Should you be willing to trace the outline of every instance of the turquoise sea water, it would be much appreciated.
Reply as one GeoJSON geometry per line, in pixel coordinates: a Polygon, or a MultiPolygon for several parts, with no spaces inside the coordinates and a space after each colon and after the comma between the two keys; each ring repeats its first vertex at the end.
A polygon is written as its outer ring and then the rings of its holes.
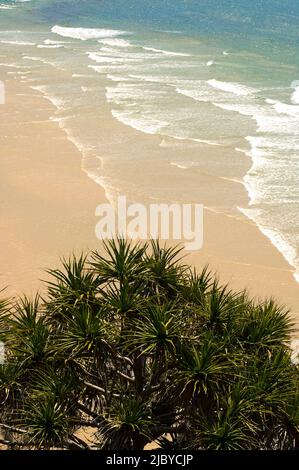
{"type": "MultiPolygon", "coordinates": [[[[294,268],[294,275],[299,283],[299,28],[299,4],[298,0],[161,0],[112,0],[59,0],[0,1],[0,78],[10,74],[46,96],[57,108],[56,120],[85,156],[91,153],[103,158],[96,134],[87,124],[84,110],[91,115],[97,104],[95,97],[98,84],[105,82],[105,97],[113,117],[127,126],[148,134],[161,135],[161,146],[169,145],[169,137],[185,145],[204,143],[209,146],[237,149],[241,160],[246,153],[252,160],[252,166],[243,180],[249,195],[249,205],[238,209],[254,221],[294,268]]],[[[191,150],[172,163],[184,173],[184,181],[188,182],[187,171],[197,166],[190,154],[191,150]]],[[[117,172],[110,161],[111,172],[105,176],[111,190],[121,187],[121,177],[112,179],[117,172]]],[[[91,177],[101,179],[101,168],[95,168],[91,177]]]]}

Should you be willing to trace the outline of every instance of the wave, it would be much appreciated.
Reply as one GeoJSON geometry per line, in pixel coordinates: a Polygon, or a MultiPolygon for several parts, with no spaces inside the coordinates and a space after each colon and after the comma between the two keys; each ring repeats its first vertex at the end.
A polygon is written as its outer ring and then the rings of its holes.
{"type": "Polygon", "coordinates": [[[213,100],[216,100],[220,98],[219,92],[213,91],[213,88],[207,86],[207,82],[200,80],[193,84],[186,83],[187,86],[192,86],[192,88],[182,88],[183,83],[176,87],[176,91],[177,93],[192,99],[196,101],[203,102],[213,103],[213,100]]]}
{"type": "Polygon", "coordinates": [[[45,43],[43,44],[49,45],[64,44],[69,44],[69,42],[65,41],[59,41],[48,39],[47,39],[43,41],[45,43]]]}
{"type": "Polygon", "coordinates": [[[218,102],[214,101],[216,102],[212,102],[213,105],[221,109],[238,113],[245,116],[252,117],[259,114],[263,114],[264,110],[264,108],[260,107],[257,106],[259,105],[252,104],[230,103],[218,102]]]}
{"type": "Polygon", "coordinates": [[[133,58],[127,57],[124,58],[120,57],[110,57],[105,55],[101,55],[95,52],[87,52],[88,57],[92,60],[98,63],[109,63],[114,64],[114,63],[118,64],[122,64],[128,62],[132,63],[133,62],[139,62],[140,59],[133,58]]]}
{"type": "Polygon", "coordinates": [[[129,82],[132,80],[129,78],[125,78],[127,77],[120,76],[109,74],[107,74],[107,78],[112,81],[115,82],[129,82]]]}
{"type": "Polygon", "coordinates": [[[179,30],[162,30],[156,29],[152,31],[160,33],[173,34],[183,34],[183,32],[179,30]]]}
{"type": "Polygon", "coordinates": [[[10,5],[0,4],[0,9],[7,10],[14,9],[15,7],[15,5],[10,5]]]}
{"type": "MultiPolygon", "coordinates": [[[[16,7],[16,5],[10,4],[11,5],[4,4],[0,4],[0,9],[7,10],[15,9],[16,7]]],[[[23,3],[31,1],[32,0],[14,0],[15,3],[23,3]]]]}
{"type": "Polygon", "coordinates": [[[36,44],[37,43],[22,41],[13,41],[5,40],[1,40],[0,43],[3,44],[12,45],[29,46],[35,46],[36,44]]]}
{"type": "Polygon", "coordinates": [[[27,69],[31,68],[25,65],[21,65],[14,63],[9,63],[11,64],[5,63],[0,63],[0,66],[11,68],[22,69],[27,69]]]}
{"type": "Polygon", "coordinates": [[[65,46],[61,44],[41,44],[37,45],[37,48],[54,49],[61,48],[65,48],[65,46]]]}
{"type": "Polygon", "coordinates": [[[207,81],[208,84],[213,87],[229,93],[232,93],[239,96],[245,96],[258,92],[259,90],[238,83],[226,82],[221,81],[214,79],[212,79],[207,81]]]}
{"type": "Polygon", "coordinates": [[[51,30],[52,32],[61,36],[75,39],[79,39],[85,41],[91,39],[109,38],[122,35],[131,34],[126,31],[106,29],[81,28],[66,27],[58,26],[60,25],[55,25],[51,30]]]}
{"type": "Polygon", "coordinates": [[[126,40],[119,38],[107,38],[109,39],[104,39],[98,40],[98,43],[114,47],[118,47],[125,48],[132,47],[132,44],[127,40],[126,40]]]}
{"type": "Polygon", "coordinates": [[[191,57],[192,55],[187,53],[183,53],[168,51],[160,49],[158,49],[150,47],[143,46],[142,48],[147,51],[163,54],[169,56],[178,56],[187,57],[191,57]]]}
{"type": "MultiPolygon", "coordinates": [[[[59,67],[59,65],[53,62],[47,60],[41,57],[29,56],[24,56],[24,54],[22,58],[25,60],[28,60],[36,62],[40,62],[44,64],[45,65],[49,65],[59,70],[64,70],[63,68],[59,67]]],[[[28,67],[26,66],[26,68],[30,68],[28,67]]]]}
{"type": "Polygon", "coordinates": [[[209,60],[211,61],[208,61],[206,65],[209,67],[213,65],[214,65],[214,61],[213,60],[209,60]]]}
{"type": "Polygon", "coordinates": [[[134,112],[128,111],[121,111],[113,109],[111,111],[113,117],[119,121],[137,130],[147,134],[159,134],[162,129],[169,125],[169,122],[163,121],[149,117],[144,116],[137,118],[134,112]]]}
{"type": "Polygon", "coordinates": [[[285,114],[293,116],[298,116],[299,118],[299,106],[286,104],[279,101],[270,99],[266,99],[266,103],[270,104],[278,114],[285,114]]]}

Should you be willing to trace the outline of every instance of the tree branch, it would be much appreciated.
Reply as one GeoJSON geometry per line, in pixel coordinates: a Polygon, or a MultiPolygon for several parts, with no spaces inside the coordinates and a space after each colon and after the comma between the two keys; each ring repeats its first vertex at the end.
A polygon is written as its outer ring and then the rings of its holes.
{"type": "Polygon", "coordinates": [[[28,433],[26,432],[28,431],[18,428],[2,423],[0,423],[0,428],[2,428],[10,431],[13,432],[24,434],[28,433]]]}
{"type": "Polygon", "coordinates": [[[102,388],[98,386],[88,382],[84,381],[83,383],[88,387],[89,387],[95,390],[100,392],[105,395],[106,392],[105,389],[102,388]]]}
{"type": "Polygon", "coordinates": [[[120,371],[116,370],[116,373],[123,378],[128,381],[131,381],[129,382],[135,383],[135,379],[133,378],[128,376],[120,371]]]}
{"type": "Polygon", "coordinates": [[[24,447],[28,445],[28,443],[24,443],[16,441],[11,441],[4,439],[0,439],[0,444],[9,446],[13,446],[24,447]]]}

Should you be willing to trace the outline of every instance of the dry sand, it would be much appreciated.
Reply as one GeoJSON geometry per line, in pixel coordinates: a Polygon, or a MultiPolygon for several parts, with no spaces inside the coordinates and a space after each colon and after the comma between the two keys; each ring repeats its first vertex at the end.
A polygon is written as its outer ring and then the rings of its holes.
{"type": "MultiPolygon", "coordinates": [[[[106,200],[104,190],[87,176],[81,167],[81,154],[56,123],[49,120],[55,108],[38,94],[31,95],[25,86],[12,80],[7,83],[7,104],[0,107],[0,172],[1,176],[0,219],[1,246],[0,255],[0,288],[8,285],[7,294],[33,293],[42,286],[39,279],[45,277],[43,271],[44,267],[58,267],[59,257],[83,250],[98,248],[100,244],[95,235],[95,207],[106,200]]],[[[189,254],[185,260],[200,267],[208,263],[213,271],[217,272],[224,283],[229,282],[232,288],[241,289],[247,288],[252,296],[263,297],[273,295],[280,302],[289,306],[299,324],[299,303],[298,286],[293,277],[291,268],[281,255],[251,221],[240,215],[226,215],[215,210],[206,209],[204,219],[204,248],[198,253],[189,254]]],[[[125,144],[119,144],[127,154],[134,145],[143,146],[149,150],[157,148],[161,140],[151,136],[146,136],[118,123],[108,116],[103,125],[103,133],[99,138],[103,139],[103,151],[109,155],[109,135],[115,130],[128,137],[125,144]]],[[[243,202],[247,200],[247,194],[242,185],[224,180],[216,188],[212,198],[216,201],[225,198],[243,202]]],[[[211,184],[205,175],[199,173],[196,177],[203,197],[211,184]]],[[[210,207],[211,195],[198,199],[210,207]]],[[[154,183],[160,184],[158,169],[154,183]]]]}

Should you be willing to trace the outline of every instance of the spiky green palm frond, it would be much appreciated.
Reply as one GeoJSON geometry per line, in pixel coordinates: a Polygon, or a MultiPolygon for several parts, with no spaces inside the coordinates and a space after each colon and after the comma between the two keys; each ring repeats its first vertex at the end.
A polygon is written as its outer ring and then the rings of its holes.
{"type": "Polygon", "coordinates": [[[24,334],[20,332],[15,334],[15,344],[11,346],[11,350],[12,350],[15,357],[23,366],[36,365],[41,362],[45,361],[49,358],[51,354],[50,345],[50,333],[47,327],[40,318],[29,336],[24,334]]]}
{"type": "Polygon", "coordinates": [[[40,449],[48,449],[54,447],[62,447],[65,440],[70,432],[70,420],[67,410],[60,404],[56,403],[52,397],[46,396],[38,400],[32,400],[27,403],[23,412],[23,416],[21,421],[22,427],[28,431],[28,446],[33,445],[40,449]]]}
{"type": "Polygon", "coordinates": [[[207,327],[213,329],[217,334],[217,332],[221,334],[230,331],[234,326],[236,317],[244,315],[248,306],[246,300],[246,293],[234,293],[225,286],[223,287],[219,285],[218,280],[215,280],[210,290],[206,294],[203,302],[202,303],[202,310],[206,318],[207,323],[207,327]]]}
{"type": "Polygon", "coordinates": [[[139,285],[133,285],[127,282],[125,282],[120,286],[113,281],[109,285],[105,290],[101,290],[101,293],[103,305],[103,309],[107,312],[107,316],[116,321],[118,315],[122,318],[136,314],[139,311],[147,304],[147,299],[143,295],[143,287],[139,285]]]}
{"type": "Polygon", "coordinates": [[[67,319],[67,327],[57,338],[56,344],[55,346],[58,353],[71,358],[82,355],[95,355],[102,351],[106,350],[107,344],[107,340],[109,340],[109,329],[113,328],[113,324],[106,320],[101,311],[96,314],[91,309],[86,306],[82,306],[73,310],[73,319],[67,319]]]}
{"type": "Polygon", "coordinates": [[[249,311],[247,317],[244,322],[240,336],[247,345],[247,347],[251,347],[265,349],[271,349],[276,347],[285,342],[289,342],[292,331],[293,324],[290,319],[288,310],[280,307],[271,299],[261,305],[253,306],[249,311]]]}
{"type": "Polygon", "coordinates": [[[160,305],[151,305],[142,313],[140,319],[133,322],[131,328],[127,333],[127,344],[128,348],[135,348],[143,355],[150,354],[153,352],[162,352],[164,355],[167,351],[174,354],[175,354],[177,344],[181,337],[183,325],[182,319],[180,316],[181,312],[177,305],[173,303],[168,303],[160,305]]]}
{"type": "Polygon", "coordinates": [[[249,433],[247,428],[245,428],[241,419],[234,415],[227,415],[221,411],[213,420],[206,419],[202,419],[200,425],[201,431],[196,433],[195,441],[197,440],[197,445],[199,449],[228,451],[235,450],[248,450],[259,447],[259,443],[254,434],[249,433]]]}
{"type": "Polygon", "coordinates": [[[14,306],[10,320],[10,324],[12,328],[14,333],[21,335],[28,335],[33,332],[36,326],[40,312],[41,299],[38,293],[32,300],[25,296],[19,299],[17,303],[14,306]]]}
{"type": "Polygon", "coordinates": [[[52,397],[56,403],[67,404],[71,408],[72,404],[78,400],[82,387],[79,376],[71,369],[67,369],[63,367],[59,368],[48,365],[43,369],[38,369],[32,373],[32,383],[30,393],[31,398],[39,400],[46,396],[52,397]]]}
{"type": "Polygon", "coordinates": [[[96,310],[99,308],[99,302],[97,292],[101,282],[95,272],[89,269],[86,258],[82,254],[78,257],[74,256],[67,260],[62,258],[62,269],[51,269],[46,271],[53,280],[46,281],[49,299],[47,303],[47,321],[57,326],[63,324],[65,317],[72,317],[72,309],[81,305],[85,305],[96,310]]]}
{"type": "Polygon", "coordinates": [[[181,256],[182,248],[180,247],[166,247],[166,245],[162,247],[158,240],[151,240],[151,251],[146,254],[146,264],[148,271],[147,278],[148,276],[148,285],[152,293],[156,295],[164,293],[172,298],[174,296],[183,288],[186,273],[188,269],[187,266],[181,264],[182,254],[181,256]]]}
{"type": "MultiPolygon", "coordinates": [[[[8,324],[9,316],[11,308],[11,300],[4,298],[0,298],[0,341],[5,341],[5,336],[8,329],[8,324]]],[[[0,291],[0,295],[2,292],[4,291],[0,291]]]]}
{"type": "Polygon", "coordinates": [[[252,397],[259,403],[261,416],[266,417],[272,414],[278,414],[284,409],[285,405],[292,399],[294,392],[294,385],[293,381],[294,371],[292,366],[290,353],[284,348],[279,348],[269,356],[262,357],[254,356],[249,359],[243,372],[246,378],[246,385],[250,387],[252,397]]]}
{"type": "Polygon", "coordinates": [[[178,371],[176,375],[176,379],[180,395],[185,396],[188,401],[191,398],[216,393],[215,398],[217,395],[217,390],[221,383],[225,382],[231,379],[235,373],[236,361],[233,355],[228,355],[221,343],[216,344],[215,339],[208,337],[201,340],[197,347],[184,345],[181,352],[181,356],[178,360],[178,371]]]}
{"type": "Polygon", "coordinates": [[[186,285],[183,290],[182,293],[184,299],[195,304],[199,306],[203,306],[206,294],[209,291],[213,284],[213,278],[212,273],[208,270],[208,266],[205,266],[201,272],[197,274],[196,270],[189,271],[186,281],[186,285]]]}
{"type": "Polygon", "coordinates": [[[6,337],[7,340],[6,345],[11,354],[14,356],[15,360],[27,366],[34,363],[36,364],[45,360],[49,355],[49,348],[50,332],[41,315],[41,307],[40,306],[41,300],[38,294],[32,301],[26,297],[22,298],[17,302],[9,319],[9,331],[6,337]]]}
{"type": "Polygon", "coordinates": [[[105,444],[104,448],[109,449],[138,449],[139,445],[143,448],[142,444],[148,440],[149,436],[149,427],[154,424],[154,422],[151,416],[149,404],[143,402],[139,399],[132,396],[125,396],[120,400],[114,401],[111,405],[109,413],[108,424],[103,432],[105,440],[105,444]]]}
{"type": "Polygon", "coordinates": [[[22,390],[22,378],[23,372],[22,367],[17,363],[6,362],[6,363],[0,365],[0,415],[5,414],[8,410],[20,397],[22,390]]]}
{"type": "Polygon", "coordinates": [[[144,260],[143,260],[146,249],[146,245],[134,244],[132,242],[122,238],[117,238],[104,243],[105,256],[100,255],[97,251],[92,252],[90,265],[91,265],[101,281],[104,283],[111,281],[118,281],[121,285],[124,283],[136,283],[145,272],[144,260]]]}
{"type": "Polygon", "coordinates": [[[258,438],[260,429],[260,425],[254,419],[255,413],[258,405],[252,397],[249,388],[244,386],[242,378],[235,383],[229,383],[227,387],[218,396],[217,400],[214,404],[213,410],[209,410],[200,403],[193,417],[196,448],[204,448],[210,450],[240,450],[251,449],[258,446],[258,438]]]}

